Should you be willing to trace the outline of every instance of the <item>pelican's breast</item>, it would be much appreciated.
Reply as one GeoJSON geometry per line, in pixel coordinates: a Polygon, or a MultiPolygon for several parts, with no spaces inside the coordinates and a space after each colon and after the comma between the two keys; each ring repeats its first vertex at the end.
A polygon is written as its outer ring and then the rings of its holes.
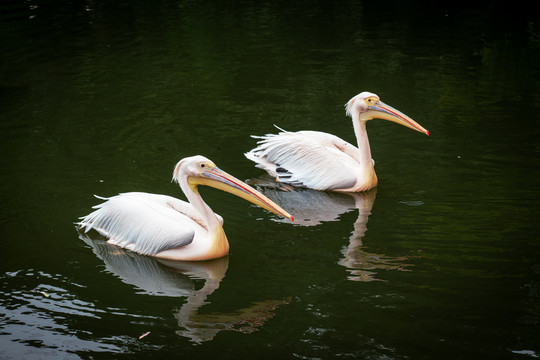
{"type": "Polygon", "coordinates": [[[356,183],[353,186],[345,188],[336,189],[333,191],[346,192],[360,192],[369,190],[377,186],[378,180],[375,171],[373,167],[362,170],[363,171],[358,175],[356,183]]]}
{"type": "Polygon", "coordinates": [[[192,243],[186,246],[168,249],[155,254],[156,257],[173,260],[178,259],[193,261],[202,260],[207,260],[225,256],[229,251],[229,244],[221,223],[219,223],[211,230],[201,226],[197,223],[194,223],[195,236],[192,243]]]}

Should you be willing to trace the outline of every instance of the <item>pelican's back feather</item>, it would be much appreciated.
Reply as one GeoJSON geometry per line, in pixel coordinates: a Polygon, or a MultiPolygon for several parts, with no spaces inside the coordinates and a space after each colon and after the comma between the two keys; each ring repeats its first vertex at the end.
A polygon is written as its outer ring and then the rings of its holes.
{"type": "Polygon", "coordinates": [[[356,182],[356,175],[349,170],[356,167],[355,160],[341,150],[345,146],[352,147],[352,145],[333,135],[315,131],[305,131],[291,132],[283,131],[277,134],[269,134],[259,137],[258,147],[245,154],[247,158],[255,162],[257,167],[264,169],[272,176],[276,176],[278,181],[319,190],[327,190],[353,187],[356,182]]]}
{"type": "Polygon", "coordinates": [[[94,207],[95,211],[82,218],[78,225],[86,232],[94,229],[109,239],[108,242],[141,254],[154,255],[161,251],[188,245],[192,242],[195,235],[194,226],[196,222],[182,212],[190,211],[190,204],[170,196],[146,193],[131,192],[117,195],[110,198],[105,198],[106,201],[94,207]]]}

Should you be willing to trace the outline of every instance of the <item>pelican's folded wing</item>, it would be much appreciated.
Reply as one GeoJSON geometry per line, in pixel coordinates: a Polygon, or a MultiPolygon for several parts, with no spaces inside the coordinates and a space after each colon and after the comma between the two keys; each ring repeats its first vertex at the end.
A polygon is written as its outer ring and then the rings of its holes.
{"type": "Polygon", "coordinates": [[[78,225],[86,232],[94,229],[109,239],[108,242],[138,253],[148,255],[154,255],[161,251],[188,245],[192,242],[195,234],[193,227],[194,221],[168,204],[182,201],[177,199],[163,195],[143,193],[125,193],[113,197],[104,199],[106,201],[94,207],[97,210],[82,218],[78,225]]]}
{"type": "Polygon", "coordinates": [[[277,134],[270,134],[256,138],[263,139],[258,142],[258,147],[245,154],[247,158],[257,163],[257,167],[264,169],[272,176],[276,176],[278,181],[296,186],[302,186],[319,190],[326,190],[340,188],[351,188],[356,182],[356,175],[349,170],[355,166],[354,159],[340,150],[345,142],[334,135],[313,131],[288,132],[284,131],[277,134]]]}

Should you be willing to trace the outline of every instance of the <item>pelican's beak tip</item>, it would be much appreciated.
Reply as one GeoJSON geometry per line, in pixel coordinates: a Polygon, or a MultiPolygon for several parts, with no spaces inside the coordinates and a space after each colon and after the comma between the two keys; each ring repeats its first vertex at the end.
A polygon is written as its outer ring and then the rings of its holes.
{"type": "Polygon", "coordinates": [[[430,136],[430,134],[428,130],[426,130],[426,135],[429,136],[430,136]]]}

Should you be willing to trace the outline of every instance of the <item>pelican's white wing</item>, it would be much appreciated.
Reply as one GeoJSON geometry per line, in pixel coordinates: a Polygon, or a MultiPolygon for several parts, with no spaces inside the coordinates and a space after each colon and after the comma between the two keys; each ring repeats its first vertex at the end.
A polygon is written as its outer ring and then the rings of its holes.
{"type": "Polygon", "coordinates": [[[202,228],[200,216],[194,210],[190,204],[170,196],[138,192],[122,193],[110,198],[104,198],[105,202],[94,207],[97,210],[82,218],[78,225],[86,232],[94,229],[109,239],[108,242],[141,254],[154,255],[164,250],[186,246],[192,242],[196,232],[202,228]]]}
{"type": "Polygon", "coordinates": [[[344,152],[344,148],[348,151],[358,151],[354,146],[333,135],[321,132],[311,131],[305,131],[291,132],[283,131],[277,134],[269,134],[260,137],[252,136],[260,139],[258,147],[245,154],[247,158],[257,163],[257,167],[264,169],[272,176],[276,176],[278,181],[296,186],[303,186],[318,190],[340,189],[353,187],[357,180],[357,175],[354,170],[358,167],[358,162],[350,156],[344,152]]]}

